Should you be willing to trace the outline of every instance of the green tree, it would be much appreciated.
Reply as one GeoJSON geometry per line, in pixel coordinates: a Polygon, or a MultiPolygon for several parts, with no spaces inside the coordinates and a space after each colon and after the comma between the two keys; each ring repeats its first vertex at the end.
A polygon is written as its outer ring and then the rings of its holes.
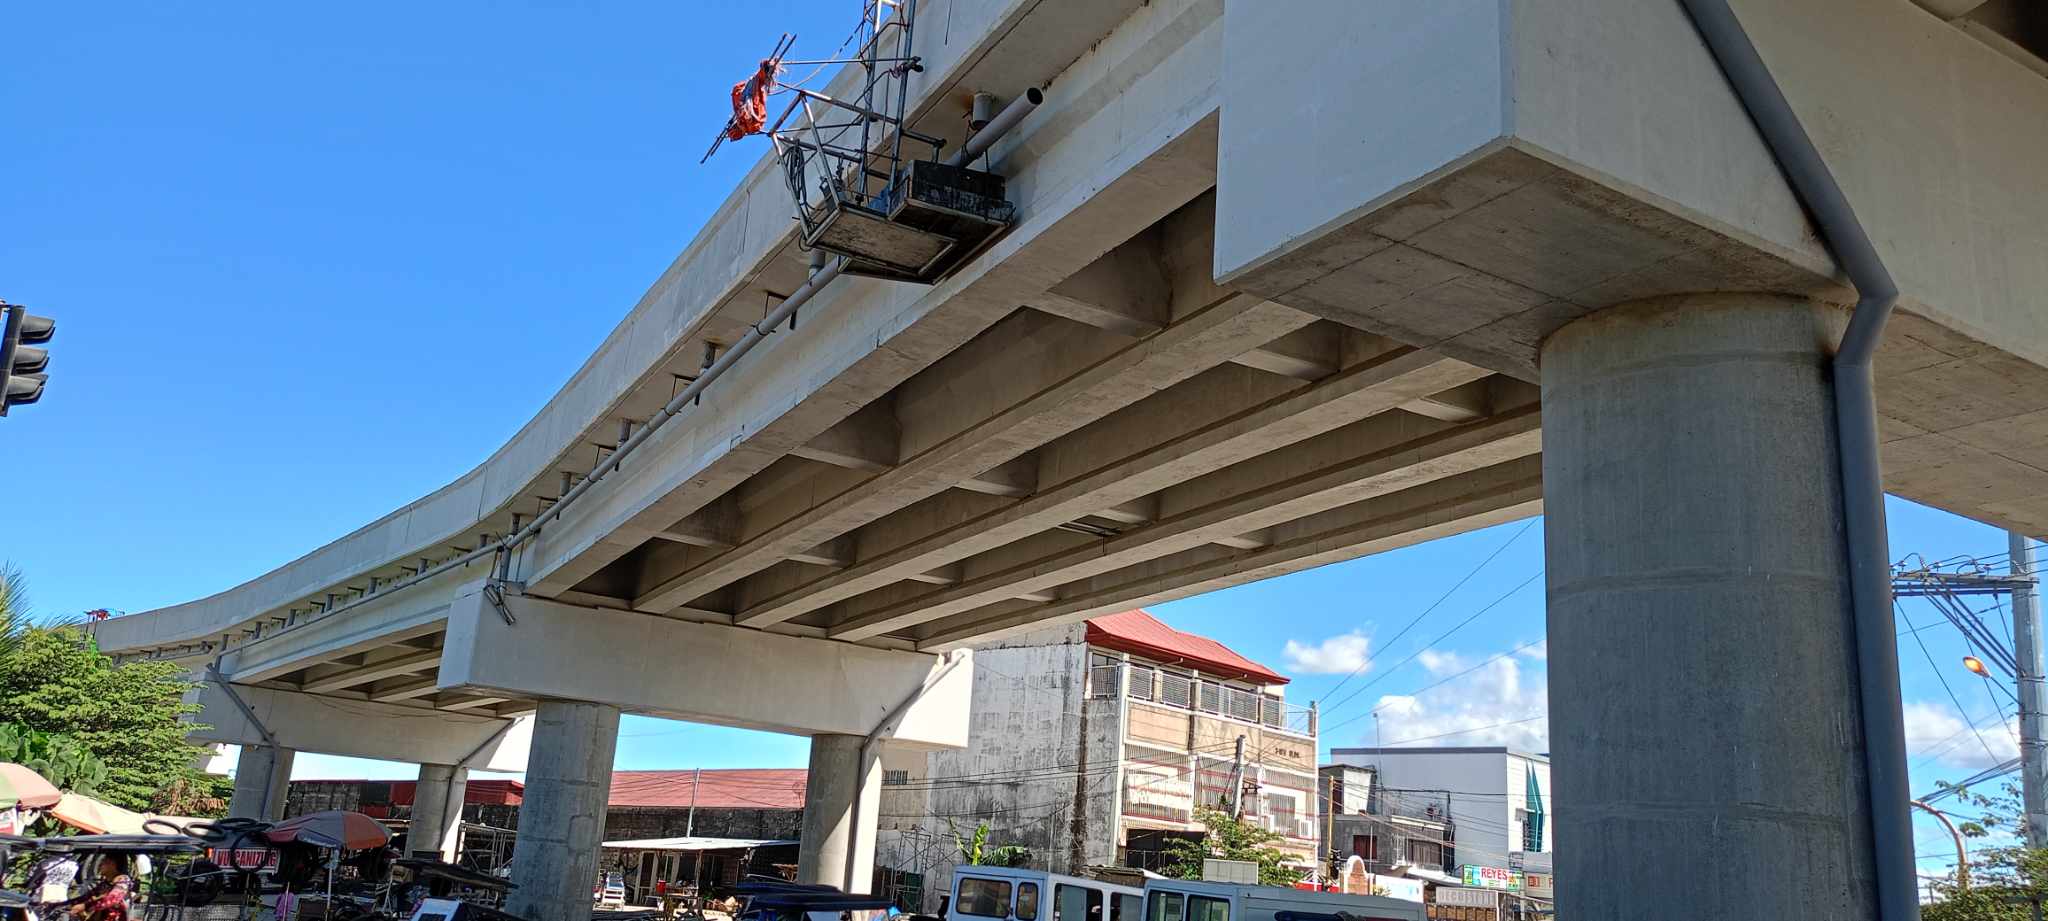
{"type": "Polygon", "coordinates": [[[2007,781],[1994,793],[1985,795],[1960,787],[1954,788],[1960,809],[1978,813],[1980,818],[1960,822],[1957,829],[1965,838],[1978,842],[1970,851],[1967,887],[1956,872],[1932,884],[1935,900],[1922,906],[1923,921],[2028,921],[2033,917],[2031,903],[2037,900],[2048,906],[2048,850],[2024,847],[2025,833],[2019,787],[2007,781]]]}
{"type": "Polygon", "coordinates": [[[67,736],[43,732],[18,723],[0,724],[0,760],[20,764],[35,772],[63,791],[95,796],[108,777],[107,766],[87,748],[67,736]]]}
{"type": "Polygon", "coordinates": [[[986,822],[980,822],[971,836],[963,838],[956,828],[952,828],[961,863],[968,865],[981,866],[1022,867],[1028,863],[1031,855],[1029,849],[1020,845],[990,846],[991,826],[986,822]]]}
{"type": "Polygon", "coordinates": [[[1304,877],[1304,871],[1282,865],[1291,856],[1271,845],[1283,840],[1282,835],[1236,818],[1229,810],[1197,807],[1194,817],[1208,829],[1206,835],[1199,842],[1185,839],[1167,841],[1166,851],[1176,862],[1163,872],[1168,876],[1192,880],[1201,880],[1204,859],[1222,859],[1255,862],[1258,866],[1260,885],[1292,886],[1304,877]]]}
{"type": "Polygon", "coordinates": [[[17,568],[0,563],[0,658],[9,655],[19,644],[20,635],[30,617],[25,578],[17,568]]]}
{"type": "Polygon", "coordinates": [[[203,750],[185,740],[193,726],[180,720],[198,709],[183,699],[192,684],[181,677],[181,669],[172,663],[137,663],[116,668],[82,630],[64,627],[25,629],[13,650],[0,655],[0,722],[20,724],[35,731],[68,737],[105,764],[107,778],[97,785],[99,799],[137,811],[149,809],[156,794],[180,780],[192,780],[194,762],[203,750]]]}

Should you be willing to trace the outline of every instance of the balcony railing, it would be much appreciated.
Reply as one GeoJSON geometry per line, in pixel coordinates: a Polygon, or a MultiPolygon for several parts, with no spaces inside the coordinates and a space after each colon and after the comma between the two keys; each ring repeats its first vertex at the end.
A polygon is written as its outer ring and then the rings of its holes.
{"type": "MultiPolygon", "coordinates": [[[[1312,738],[1316,732],[1314,709],[1289,705],[1283,699],[1249,689],[1152,666],[1132,664],[1129,668],[1128,694],[1131,699],[1210,714],[1312,738]]],[[[1114,698],[1120,686],[1120,661],[1099,655],[1090,669],[1090,697],[1114,698]]]]}

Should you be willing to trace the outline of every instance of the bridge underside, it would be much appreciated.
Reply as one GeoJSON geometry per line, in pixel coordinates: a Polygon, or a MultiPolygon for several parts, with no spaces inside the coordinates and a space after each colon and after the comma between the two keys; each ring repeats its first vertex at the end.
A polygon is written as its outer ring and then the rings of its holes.
{"type": "MultiPolygon", "coordinates": [[[[1220,289],[1209,280],[1215,204],[1197,174],[1182,205],[1005,313],[975,335],[812,438],[725,491],[684,497],[698,507],[628,547],[611,540],[585,553],[612,559],[555,561],[556,572],[532,578],[526,590],[572,604],[905,650],[940,650],[1024,629],[1253,580],[1525,516],[1540,509],[1540,422],[1534,385],[1259,298],[1220,289]],[[595,570],[563,586],[578,564],[595,570]]],[[[295,667],[244,675],[268,687],[421,707],[512,715],[532,710],[531,696],[441,684],[446,615],[430,615],[384,644],[278,657],[295,667]]]]}
{"type": "MultiPolygon", "coordinates": [[[[1020,224],[954,277],[931,287],[842,278],[520,551],[509,573],[524,593],[568,605],[904,651],[938,651],[1028,628],[1237,584],[1534,514],[1542,508],[1537,346],[1563,324],[1611,305],[1662,294],[1740,290],[1843,299],[1829,260],[1676,6],[1605,4],[1646,40],[1619,47],[1569,29],[1578,19],[1534,6],[1415,9],[1416,30],[1363,29],[1384,46],[1367,55],[1327,49],[1345,87],[1314,120],[1228,74],[1329,44],[1312,23],[1387,15],[1333,2],[1317,17],[1266,17],[1253,5],[1180,1],[1011,8],[982,38],[933,50],[920,128],[947,131],[953,88],[1046,86],[1046,102],[994,156],[1019,206],[1020,224]],[[1587,45],[1574,61],[1611,59],[1689,103],[1640,113],[1603,96],[1621,89],[1535,66],[1541,43],[1587,45]],[[1676,151],[1644,150],[1639,121],[1697,148],[1698,169],[1676,151]],[[1448,61],[1473,81],[1419,84],[1412,70],[1448,61]]],[[[531,711],[536,695],[444,683],[447,606],[483,564],[389,595],[388,586],[540,515],[721,345],[803,281],[806,258],[787,242],[787,190],[760,168],[542,416],[470,477],[274,573],[214,598],[100,626],[103,645],[122,654],[185,659],[231,651],[239,682],[399,706],[509,715],[531,711]]],[[[1890,490],[2035,534],[2048,525],[2048,398],[2040,365],[1957,333],[2014,319],[1970,319],[1931,281],[1892,325],[1878,366],[1890,490]]],[[[2029,267],[2008,258],[2009,285],[1969,289],[1988,312],[2029,267]]]]}

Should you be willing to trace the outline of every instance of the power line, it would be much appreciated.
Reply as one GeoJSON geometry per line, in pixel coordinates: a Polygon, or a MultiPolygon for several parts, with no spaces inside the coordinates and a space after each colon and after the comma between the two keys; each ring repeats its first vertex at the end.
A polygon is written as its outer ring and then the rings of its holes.
{"type": "Polygon", "coordinates": [[[1539,714],[1533,716],[1485,726],[1475,727],[1427,736],[1403,739],[1385,743],[1374,748],[1381,750],[1389,749],[1410,743],[1462,735],[1547,719],[1547,714],[1539,714]]]}
{"type": "MultiPolygon", "coordinates": [[[[1955,706],[1959,715],[1966,724],[1971,724],[1971,719],[1934,660],[1921,637],[1915,632],[1913,636],[1930,667],[1955,706]]],[[[1987,755],[1995,760],[1997,756],[1973,724],[1969,727],[1984,749],[1987,755]]],[[[1893,604],[1896,616],[1912,627],[1912,622],[1906,616],[1895,598],[1893,604]]]]}
{"type": "MultiPolygon", "coordinates": [[[[1529,641],[1491,657],[1468,668],[1439,680],[1431,684],[1402,696],[1415,697],[1477,671],[1493,663],[1512,656],[1542,643],[1543,639],[1529,641]]],[[[1379,713],[1385,707],[1376,707],[1371,713],[1379,713]]]]}
{"type": "MultiPolygon", "coordinates": [[[[1438,607],[1460,588],[1474,577],[1532,527],[1538,519],[1532,518],[1503,543],[1408,623],[1391,639],[1384,644],[1376,644],[1378,649],[1389,648],[1438,607]]],[[[1368,668],[1378,655],[1377,651],[1370,651],[1365,659],[1355,668],[1323,695],[1326,699],[1332,696],[1349,681],[1368,668]]]]}
{"type": "MultiPolygon", "coordinates": [[[[1401,661],[1344,698],[1323,709],[1325,718],[1341,704],[1354,698],[1420,655],[1451,636],[1541,577],[1544,571],[1540,569],[1526,579],[1412,653],[1401,661]]],[[[1321,728],[1321,732],[1327,732],[1369,715],[1369,712],[1321,728]]]]}

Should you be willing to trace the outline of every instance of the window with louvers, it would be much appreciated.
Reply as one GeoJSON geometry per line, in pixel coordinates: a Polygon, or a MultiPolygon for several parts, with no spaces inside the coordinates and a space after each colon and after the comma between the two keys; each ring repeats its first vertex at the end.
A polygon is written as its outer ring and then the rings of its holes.
{"type": "Polygon", "coordinates": [[[1284,703],[1278,698],[1261,695],[1259,699],[1262,710],[1262,721],[1266,726],[1281,727],[1284,719],[1284,703]]]}
{"type": "Polygon", "coordinates": [[[1155,698],[1154,683],[1158,671],[1150,667],[1134,666],[1130,668],[1129,689],[1129,696],[1134,699],[1150,701],[1155,698]]]}
{"type": "Polygon", "coordinates": [[[1249,722],[1257,722],[1260,717],[1259,695],[1247,690],[1236,688],[1226,688],[1230,716],[1249,722]]]}
{"type": "Polygon", "coordinates": [[[1205,712],[1214,713],[1221,713],[1221,688],[1213,682],[1205,681],[1200,683],[1199,692],[1199,709],[1205,712]]]}
{"type": "Polygon", "coordinates": [[[1173,706],[1186,708],[1191,706],[1192,682],[1188,676],[1167,672],[1160,672],[1159,701],[1173,706]]]}
{"type": "Polygon", "coordinates": [[[1113,657],[1101,654],[1094,654],[1091,658],[1088,696],[1093,699],[1110,699],[1116,697],[1119,691],[1119,660],[1113,657]]]}

